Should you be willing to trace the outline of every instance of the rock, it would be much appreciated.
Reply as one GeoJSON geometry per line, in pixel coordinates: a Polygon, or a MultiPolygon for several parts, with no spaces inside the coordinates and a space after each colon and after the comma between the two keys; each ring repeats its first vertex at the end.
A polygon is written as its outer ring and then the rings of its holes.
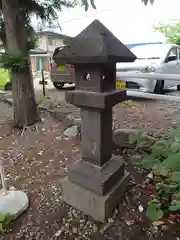
{"type": "Polygon", "coordinates": [[[76,137],[78,134],[78,126],[76,125],[73,126],[68,128],[64,131],[64,135],[67,137],[76,137]]]}
{"type": "Polygon", "coordinates": [[[129,226],[133,225],[135,222],[135,220],[125,220],[126,224],[129,226]]]}
{"type": "Polygon", "coordinates": [[[139,148],[143,149],[147,149],[151,147],[155,142],[155,138],[137,129],[118,129],[114,131],[113,136],[113,140],[115,143],[117,145],[122,148],[134,148],[138,139],[138,144],[139,148]]]}
{"type": "Polygon", "coordinates": [[[134,138],[141,133],[141,131],[137,129],[118,129],[114,131],[113,136],[113,140],[115,144],[122,148],[133,148],[135,144],[130,142],[130,137],[133,136],[134,136],[134,138]]]}
{"type": "Polygon", "coordinates": [[[93,231],[94,233],[98,231],[98,227],[94,224],[93,225],[93,231]]]}
{"type": "Polygon", "coordinates": [[[151,172],[146,176],[150,179],[154,178],[153,177],[153,172],[151,172]]]}
{"type": "Polygon", "coordinates": [[[12,220],[16,219],[19,215],[20,215],[28,208],[29,202],[27,195],[22,191],[12,190],[14,191],[8,191],[8,194],[6,195],[1,194],[0,197],[0,213],[7,214],[9,214],[10,215],[12,220]]]}
{"type": "Polygon", "coordinates": [[[108,223],[114,223],[114,219],[110,218],[108,219],[108,223]]]}
{"type": "Polygon", "coordinates": [[[69,223],[66,223],[65,226],[68,230],[69,228],[69,223]]]}
{"type": "Polygon", "coordinates": [[[55,234],[55,237],[59,237],[62,233],[62,230],[58,230],[55,234]]]}
{"type": "Polygon", "coordinates": [[[139,211],[142,212],[144,211],[144,209],[142,205],[140,204],[138,207],[139,211]]]}
{"type": "Polygon", "coordinates": [[[72,233],[74,234],[78,234],[78,229],[75,227],[72,228],[72,233]]]}
{"type": "Polygon", "coordinates": [[[160,220],[156,220],[158,221],[153,221],[152,224],[154,226],[160,226],[164,224],[165,224],[165,222],[160,220]]]}

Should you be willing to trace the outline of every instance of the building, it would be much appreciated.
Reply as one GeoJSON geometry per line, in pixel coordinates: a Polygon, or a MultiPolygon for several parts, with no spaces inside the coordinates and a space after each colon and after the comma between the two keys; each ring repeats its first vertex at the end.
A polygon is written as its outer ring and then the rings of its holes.
{"type": "Polygon", "coordinates": [[[30,51],[31,59],[32,71],[38,73],[36,74],[40,74],[42,69],[45,71],[49,71],[50,61],[52,56],[55,49],[56,48],[64,45],[68,43],[69,40],[70,42],[71,37],[61,34],[50,31],[44,31],[40,32],[36,32],[36,36],[38,37],[37,48],[35,49],[30,51]]]}
{"type": "Polygon", "coordinates": [[[37,32],[36,35],[39,39],[38,40],[38,48],[39,48],[47,52],[51,55],[52,55],[56,47],[58,47],[67,44],[71,38],[71,37],[61,34],[49,31],[44,31],[42,32],[37,32]]]}

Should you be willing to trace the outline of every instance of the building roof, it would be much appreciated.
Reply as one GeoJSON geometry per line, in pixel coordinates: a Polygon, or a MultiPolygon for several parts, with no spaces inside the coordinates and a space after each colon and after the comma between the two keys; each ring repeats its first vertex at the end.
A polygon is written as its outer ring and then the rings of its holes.
{"type": "Polygon", "coordinates": [[[72,37],[59,33],[58,33],[51,31],[40,31],[35,33],[37,37],[38,36],[47,36],[58,37],[59,38],[60,37],[64,39],[71,39],[72,37]]]}
{"type": "Polygon", "coordinates": [[[29,52],[31,54],[45,54],[48,52],[46,51],[45,51],[39,48],[34,48],[36,49],[30,49],[29,52]]]}
{"type": "MultiPolygon", "coordinates": [[[[39,48],[34,48],[36,49],[31,49],[30,48],[29,53],[34,55],[38,54],[36,55],[40,55],[43,54],[41,55],[47,54],[47,51],[45,51],[39,48]]],[[[5,53],[5,51],[2,47],[0,50],[0,53],[5,53]]]]}
{"type": "Polygon", "coordinates": [[[90,25],[74,38],[70,42],[67,46],[66,46],[54,56],[55,62],[62,62],[75,64],[76,63],[104,63],[109,60],[115,62],[133,62],[136,58],[136,56],[118,39],[98,20],[94,20],[90,25]]]}

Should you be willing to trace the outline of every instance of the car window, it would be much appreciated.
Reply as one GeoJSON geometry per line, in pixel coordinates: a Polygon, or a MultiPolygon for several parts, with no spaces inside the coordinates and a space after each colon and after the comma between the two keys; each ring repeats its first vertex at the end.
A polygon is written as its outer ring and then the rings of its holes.
{"type": "Polygon", "coordinates": [[[166,44],[148,44],[146,45],[137,46],[132,48],[131,47],[131,51],[136,55],[137,59],[159,59],[163,57],[166,52],[167,46],[166,48],[166,44]]]}
{"type": "Polygon", "coordinates": [[[180,60],[180,48],[177,49],[178,53],[178,60],[180,60]]]}
{"type": "Polygon", "coordinates": [[[174,61],[178,60],[178,53],[177,48],[173,47],[175,48],[170,49],[170,50],[167,56],[167,62],[174,61]]]}

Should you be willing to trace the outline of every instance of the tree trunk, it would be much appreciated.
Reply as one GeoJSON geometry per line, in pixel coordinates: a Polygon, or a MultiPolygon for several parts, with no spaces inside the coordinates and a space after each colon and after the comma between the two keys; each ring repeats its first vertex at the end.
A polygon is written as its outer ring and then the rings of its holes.
{"type": "Polygon", "coordinates": [[[16,51],[21,52],[26,59],[27,57],[27,66],[22,68],[11,68],[12,86],[12,93],[14,105],[14,116],[15,124],[20,128],[31,125],[39,120],[39,116],[36,103],[34,90],[33,83],[32,73],[30,67],[30,62],[29,55],[27,47],[28,38],[27,33],[23,19],[20,13],[20,6],[18,6],[18,0],[2,0],[2,8],[4,16],[5,28],[6,32],[7,46],[8,53],[13,53],[16,51]]]}

